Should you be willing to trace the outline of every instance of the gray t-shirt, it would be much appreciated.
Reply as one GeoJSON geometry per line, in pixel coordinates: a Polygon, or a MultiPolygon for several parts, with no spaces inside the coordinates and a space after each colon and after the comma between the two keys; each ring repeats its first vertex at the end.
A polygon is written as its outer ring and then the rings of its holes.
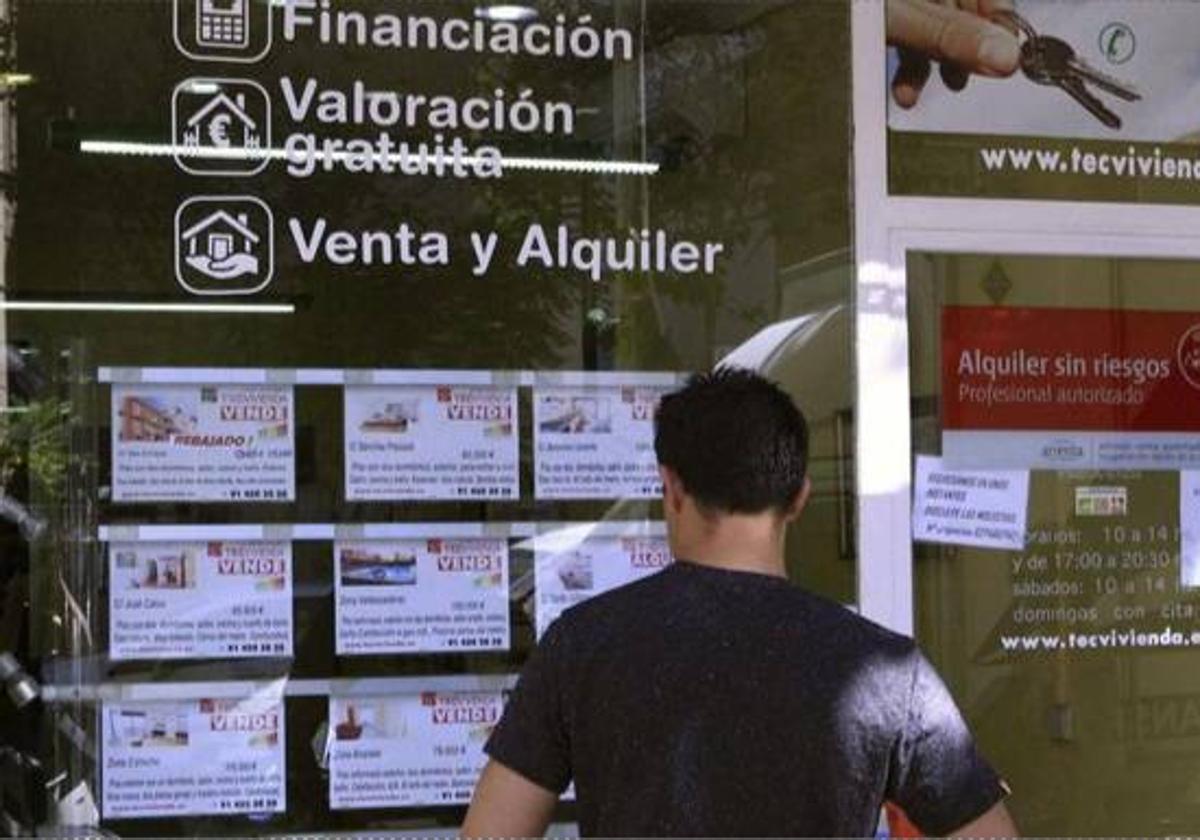
{"type": "Polygon", "coordinates": [[[548,790],[561,793],[574,779],[580,830],[586,836],[873,836],[883,800],[897,803],[925,833],[942,834],[976,819],[1006,795],[1003,782],[983,759],[946,688],[912,642],[775,577],[678,562],[658,574],[597,597],[564,613],[549,629],[528,662],[486,750],[492,758],[548,790]]]}

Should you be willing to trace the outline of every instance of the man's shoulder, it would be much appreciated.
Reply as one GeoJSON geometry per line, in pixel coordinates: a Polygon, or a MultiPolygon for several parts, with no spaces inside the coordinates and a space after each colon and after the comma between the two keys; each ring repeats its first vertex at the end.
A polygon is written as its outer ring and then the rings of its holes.
{"type": "Polygon", "coordinates": [[[916,644],[912,638],[897,632],[861,615],[856,608],[830,600],[800,587],[796,587],[796,600],[802,602],[813,624],[818,625],[827,633],[835,634],[831,640],[855,644],[869,650],[908,656],[916,651],[916,644]]]}
{"type": "Polygon", "coordinates": [[[616,587],[591,597],[566,609],[557,620],[566,629],[573,628],[590,629],[597,625],[620,621],[631,613],[636,614],[648,603],[653,603],[663,596],[669,585],[665,569],[648,576],[616,587]]]}
{"type": "MultiPolygon", "coordinates": [[[[772,596],[761,603],[758,617],[781,633],[791,632],[837,650],[843,655],[883,655],[896,661],[909,659],[917,650],[914,640],[860,615],[852,608],[814,593],[798,585],[788,585],[771,592],[772,596]]],[[[555,622],[560,636],[598,643],[601,639],[638,632],[637,627],[658,619],[674,621],[679,618],[678,611],[697,607],[674,599],[684,588],[668,568],[649,576],[599,594],[565,610],[555,622]]]]}

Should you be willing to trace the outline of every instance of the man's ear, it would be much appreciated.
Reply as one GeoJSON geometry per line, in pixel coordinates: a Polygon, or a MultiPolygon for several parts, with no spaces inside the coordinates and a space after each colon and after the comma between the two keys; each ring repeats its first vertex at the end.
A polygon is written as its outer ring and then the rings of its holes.
{"type": "Polygon", "coordinates": [[[664,489],[664,506],[677,513],[682,510],[683,500],[682,483],[677,474],[670,468],[661,464],[657,467],[664,489]]]}
{"type": "Polygon", "coordinates": [[[807,504],[810,496],[812,487],[810,479],[806,476],[802,486],[797,494],[785,515],[785,521],[789,523],[797,519],[807,504]]]}

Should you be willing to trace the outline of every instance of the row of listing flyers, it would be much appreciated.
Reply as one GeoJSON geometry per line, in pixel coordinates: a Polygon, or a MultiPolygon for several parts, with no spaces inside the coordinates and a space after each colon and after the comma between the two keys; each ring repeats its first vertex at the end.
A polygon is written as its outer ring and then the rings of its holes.
{"type": "MultiPolygon", "coordinates": [[[[294,566],[290,541],[176,541],[114,542],[109,545],[110,600],[109,623],[110,654],[113,660],[292,657],[294,566]]],[[[510,649],[510,544],[507,538],[460,536],[335,540],[335,648],[338,656],[486,651],[504,651],[510,649]]],[[[611,533],[593,525],[573,526],[536,536],[516,546],[533,548],[536,621],[538,635],[567,607],[661,569],[672,560],[665,538],[654,526],[638,524],[633,535],[611,533]]]]}
{"type": "MultiPolygon", "coordinates": [[[[293,385],[115,384],[112,393],[112,499],[118,502],[187,501],[198,502],[295,501],[295,425],[293,385]]],[[[344,388],[345,498],[350,501],[393,501],[514,500],[520,497],[518,398],[517,386],[476,385],[349,385],[344,388]]],[[[662,492],[653,447],[653,416],[666,387],[586,385],[566,387],[540,387],[533,389],[535,498],[543,499],[655,498],[662,492]]]]}
{"type": "MultiPolygon", "coordinates": [[[[476,386],[355,386],[345,388],[346,499],[354,501],[397,500],[515,499],[520,496],[516,387],[476,386]]],[[[534,389],[535,498],[542,499],[654,498],[662,493],[653,448],[653,416],[664,388],[592,386],[584,387],[534,389]]]]}
{"type": "MultiPolygon", "coordinates": [[[[108,820],[159,817],[284,812],[286,803],[284,702],[277,699],[217,699],[106,703],[103,707],[103,817],[108,820]]],[[[329,724],[326,756],[329,768],[329,803],[333,810],[458,805],[467,804],[486,759],[483,747],[503,712],[507,690],[432,692],[328,699],[329,724]]]]}

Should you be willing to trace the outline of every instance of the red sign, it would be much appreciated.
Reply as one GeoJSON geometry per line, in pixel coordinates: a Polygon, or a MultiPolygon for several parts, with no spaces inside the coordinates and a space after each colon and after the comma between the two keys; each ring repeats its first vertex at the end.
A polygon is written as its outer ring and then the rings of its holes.
{"type": "Polygon", "coordinates": [[[945,431],[978,429],[1171,432],[1200,432],[1200,313],[1083,309],[992,307],[945,307],[942,317],[942,420],[945,431]]]}

